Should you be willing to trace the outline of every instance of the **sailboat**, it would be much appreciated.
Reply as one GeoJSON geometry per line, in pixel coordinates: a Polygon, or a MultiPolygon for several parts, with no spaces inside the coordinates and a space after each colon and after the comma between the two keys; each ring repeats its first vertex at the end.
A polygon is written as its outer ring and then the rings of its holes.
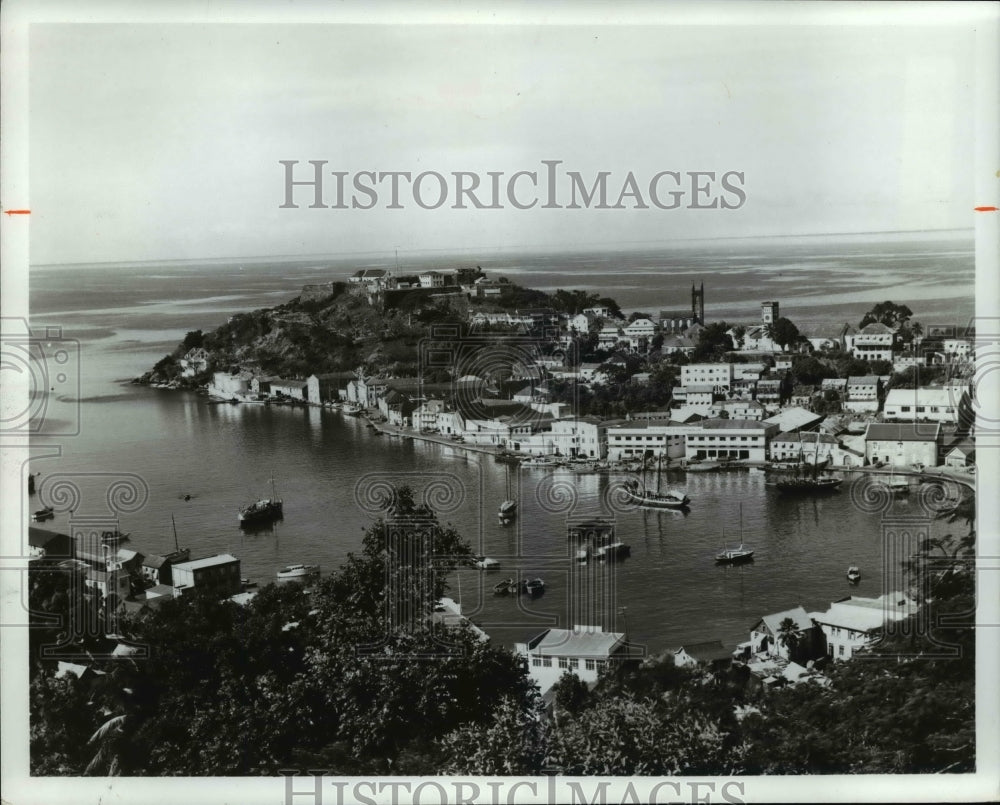
{"type": "Polygon", "coordinates": [[[662,492],[660,483],[662,455],[657,457],[656,492],[641,488],[638,480],[630,480],[625,482],[624,491],[628,500],[642,507],[666,509],[680,509],[689,507],[690,499],[686,494],[670,491],[662,492]]]}
{"type": "MultiPolygon", "coordinates": [[[[738,564],[753,561],[754,550],[745,547],[743,542],[742,523],[742,504],[740,504],[740,544],[738,548],[732,548],[724,547],[722,551],[716,555],[716,562],[719,564],[738,564]]],[[[723,541],[725,544],[724,533],[723,529],[723,541]]]]}
{"type": "Polygon", "coordinates": [[[177,534],[175,519],[171,514],[172,527],[175,544],[175,551],[168,554],[164,557],[175,563],[187,561],[190,559],[190,548],[180,549],[177,534]]]}
{"type": "Polygon", "coordinates": [[[270,480],[271,494],[270,498],[261,499],[240,509],[238,517],[241,525],[259,523],[279,519],[283,516],[283,501],[275,492],[273,474],[270,480]]]}
{"type": "MultiPolygon", "coordinates": [[[[780,491],[793,494],[798,493],[830,492],[838,490],[843,480],[827,474],[820,475],[818,458],[819,446],[819,434],[816,433],[816,448],[813,461],[810,468],[803,474],[796,473],[796,477],[786,478],[778,481],[774,484],[780,491]]],[[[804,457],[800,448],[800,463],[804,457]]]]}
{"type": "Polygon", "coordinates": [[[506,499],[500,505],[498,511],[499,520],[502,525],[507,524],[516,517],[517,502],[512,493],[511,486],[510,469],[508,465],[506,469],[506,499]]]}

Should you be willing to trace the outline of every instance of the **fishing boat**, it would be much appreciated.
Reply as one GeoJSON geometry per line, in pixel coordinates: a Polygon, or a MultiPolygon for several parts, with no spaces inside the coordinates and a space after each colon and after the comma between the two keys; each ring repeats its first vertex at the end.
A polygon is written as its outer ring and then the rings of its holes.
{"type": "Polygon", "coordinates": [[[688,507],[690,500],[686,494],[670,491],[661,491],[661,472],[662,456],[657,458],[656,487],[655,491],[642,488],[639,481],[635,479],[626,481],[624,485],[624,492],[629,501],[641,507],[667,509],[679,509],[688,507]]]}
{"type": "Polygon", "coordinates": [[[848,580],[852,583],[858,583],[861,577],[861,573],[858,566],[853,565],[848,568],[846,576],[848,580]]]}
{"type": "Polygon", "coordinates": [[[252,581],[248,578],[242,578],[241,581],[242,586],[247,589],[254,588],[258,586],[256,582],[252,581]]]}
{"type": "Polygon", "coordinates": [[[54,511],[52,507],[46,507],[42,509],[34,512],[31,519],[36,522],[43,522],[54,518],[54,511]]]}
{"type": "Polygon", "coordinates": [[[522,583],[522,588],[525,593],[533,596],[541,594],[544,590],[545,586],[545,582],[540,578],[533,578],[535,579],[525,580],[522,583]]]}
{"type": "MultiPolygon", "coordinates": [[[[784,493],[799,494],[820,493],[837,491],[842,483],[842,479],[832,476],[827,473],[820,474],[821,467],[825,467],[825,462],[821,465],[818,459],[819,439],[817,435],[814,459],[806,473],[801,473],[801,468],[797,465],[794,476],[782,478],[771,484],[784,493]]],[[[801,450],[799,459],[803,458],[801,450]]]]}
{"type": "Polygon", "coordinates": [[[500,562],[494,559],[484,556],[478,556],[471,559],[470,564],[477,569],[486,570],[496,570],[500,568],[500,562]]]}
{"type": "Polygon", "coordinates": [[[272,475],[270,482],[272,494],[270,498],[261,499],[240,509],[238,517],[240,524],[254,524],[279,519],[283,516],[283,500],[275,493],[274,480],[272,475]]]}
{"type": "MultiPolygon", "coordinates": [[[[720,553],[716,554],[716,563],[721,564],[739,564],[753,561],[754,550],[745,547],[743,540],[742,515],[742,504],[740,504],[740,545],[736,548],[724,547],[720,553]]],[[[725,535],[723,530],[723,541],[725,545],[725,535]]]]}
{"type": "Polygon", "coordinates": [[[303,578],[319,574],[320,569],[319,565],[292,564],[277,571],[276,576],[279,579],[294,579],[303,578]]]}
{"type": "Polygon", "coordinates": [[[363,411],[362,407],[352,404],[345,404],[342,408],[342,412],[350,416],[360,416],[363,411]]]}
{"type": "Polygon", "coordinates": [[[189,561],[190,557],[190,548],[180,549],[175,520],[174,516],[171,515],[172,528],[175,545],[175,551],[165,554],[165,558],[169,560],[173,564],[189,561]]]}
{"type": "Polygon", "coordinates": [[[508,578],[494,585],[494,595],[507,595],[517,590],[517,586],[512,578],[508,578]]]}

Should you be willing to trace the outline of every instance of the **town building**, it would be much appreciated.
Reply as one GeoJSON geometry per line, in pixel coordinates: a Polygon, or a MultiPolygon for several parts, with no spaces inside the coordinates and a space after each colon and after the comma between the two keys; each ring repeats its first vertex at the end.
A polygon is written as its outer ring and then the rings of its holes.
{"type": "Polygon", "coordinates": [[[874,375],[854,376],[847,378],[846,395],[842,403],[842,409],[857,413],[866,412],[877,412],[883,387],[882,377],[874,375]]]}
{"type": "Polygon", "coordinates": [[[681,366],[681,386],[688,388],[699,385],[710,385],[717,393],[724,393],[730,389],[734,376],[733,363],[698,363],[681,366]]]}
{"type": "Polygon", "coordinates": [[[191,590],[207,590],[216,592],[220,595],[231,595],[241,591],[240,560],[229,554],[222,554],[174,564],[172,568],[172,586],[185,593],[191,590]]]}
{"type": "Polygon", "coordinates": [[[778,462],[789,462],[822,463],[830,458],[837,446],[837,441],[832,435],[814,432],[782,432],[772,438],[769,447],[769,456],[771,461],[778,462]]]}
{"type": "Polygon", "coordinates": [[[827,656],[837,660],[848,660],[860,649],[870,646],[886,626],[892,622],[900,621],[916,613],[917,605],[903,594],[895,592],[876,598],[852,597],[832,603],[827,611],[810,613],[810,617],[821,629],[825,640],[827,656]]]}
{"type": "Polygon", "coordinates": [[[688,433],[700,432],[700,423],[685,425],[678,424],[634,421],[616,425],[609,425],[606,430],[607,446],[607,458],[611,461],[624,461],[641,459],[647,456],[660,457],[672,460],[685,458],[685,440],[688,433]]]}
{"type": "Polygon", "coordinates": [[[238,398],[248,393],[250,379],[247,375],[222,372],[215,372],[208,388],[209,395],[216,398],[229,399],[238,398]]]}
{"type": "Polygon", "coordinates": [[[312,404],[322,404],[337,401],[343,398],[342,390],[346,393],[346,389],[351,380],[355,379],[355,373],[347,371],[318,374],[312,374],[307,379],[307,392],[306,397],[312,404]]]}
{"type": "Polygon", "coordinates": [[[700,427],[686,437],[686,458],[691,459],[706,459],[727,458],[762,462],[767,459],[767,447],[769,438],[779,432],[779,426],[758,421],[715,418],[697,423],[700,427]]]}
{"type": "Polygon", "coordinates": [[[884,401],[883,418],[887,421],[927,421],[954,424],[958,423],[960,406],[965,400],[966,394],[954,395],[951,390],[941,387],[899,388],[889,390],[884,401]]]}
{"type": "Polygon", "coordinates": [[[210,357],[209,353],[202,347],[198,347],[190,350],[180,359],[181,373],[182,377],[189,378],[207,371],[209,365],[210,357]]]}
{"type": "Polygon", "coordinates": [[[851,352],[857,358],[868,361],[881,360],[892,362],[897,340],[897,335],[895,330],[879,322],[874,322],[867,325],[853,336],[851,352]]]}
{"type": "Polygon", "coordinates": [[[528,642],[515,644],[515,652],[527,659],[529,677],[539,686],[542,696],[567,672],[574,673],[582,682],[592,685],[596,683],[599,675],[609,662],[627,657],[627,645],[624,633],[606,632],[599,626],[575,625],[572,630],[554,628],[546,630],[528,642]]]}
{"type": "Polygon", "coordinates": [[[816,430],[825,417],[802,407],[787,407],[782,409],[778,413],[764,419],[764,423],[777,425],[779,432],[795,432],[816,430]]]}
{"type": "Polygon", "coordinates": [[[938,423],[869,423],[865,433],[865,458],[868,463],[878,462],[898,467],[910,467],[914,465],[933,467],[938,464],[938,446],[942,426],[938,423]]]}

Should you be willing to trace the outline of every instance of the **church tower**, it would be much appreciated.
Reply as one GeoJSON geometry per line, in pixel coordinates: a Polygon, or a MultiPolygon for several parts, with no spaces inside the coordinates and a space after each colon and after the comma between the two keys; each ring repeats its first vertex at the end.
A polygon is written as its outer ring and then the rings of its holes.
{"type": "Polygon", "coordinates": [[[692,284],[691,295],[692,293],[692,318],[700,324],[705,325],[704,304],[704,283],[701,283],[700,288],[696,289],[692,284]]]}

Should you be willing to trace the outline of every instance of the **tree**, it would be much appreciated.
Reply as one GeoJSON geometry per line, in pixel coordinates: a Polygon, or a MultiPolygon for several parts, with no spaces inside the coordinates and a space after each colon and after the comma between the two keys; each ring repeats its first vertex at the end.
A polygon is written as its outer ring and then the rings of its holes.
{"type": "Polygon", "coordinates": [[[797,381],[802,384],[811,385],[819,383],[822,379],[836,377],[836,370],[823,361],[811,356],[805,356],[795,360],[792,371],[797,381]]]}
{"type": "Polygon", "coordinates": [[[911,309],[905,305],[898,305],[888,300],[877,304],[866,313],[859,324],[860,329],[872,323],[880,323],[894,329],[907,323],[912,315],[911,309]]]}
{"type": "Polygon", "coordinates": [[[576,674],[566,671],[560,678],[553,688],[554,696],[554,711],[557,719],[563,713],[573,716],[579,713],[585,706],[589,698],[589,690],[586,684],[582,682],[576,674]]]}
{"type": "Polygon", "coordinates": [[[766,326],[766,333],[770,339],[780,346],[783,352],[788,346],[797,344],[802,338],[801,334],[795,324],[785,317],[781,317],[766,326]]]}
{"type": "Polygon", "coordinates": [[[799,630],[794,620],[789,617],[785,617],[779,624],[777,637],[779,644],[788,649],[789,657],[792,657],[795,650],[798,644],[799,636],[799,630]]]}
{"type": "Polygon", "coordinates": [[[546,746],[549,732],[544,720],[544,712],[536,692],[521,699],[509,697],[504,699],[495,710],[490,720],[483,724],[469,724],[449,733],[437,742],[443,759],[436,773],[444,775],[511,775],[526,776],[539,774],[545,766],[546,746]]]}
{"type": "Polygon", "coordinates": [[[728,334],[729,326],[723,321],[721,322],[713,322],[700,329],[699,338],[691,357],[696,362],[710,360],[721,360],[725,353],[733,349],[733,344],[728,334]]]}

